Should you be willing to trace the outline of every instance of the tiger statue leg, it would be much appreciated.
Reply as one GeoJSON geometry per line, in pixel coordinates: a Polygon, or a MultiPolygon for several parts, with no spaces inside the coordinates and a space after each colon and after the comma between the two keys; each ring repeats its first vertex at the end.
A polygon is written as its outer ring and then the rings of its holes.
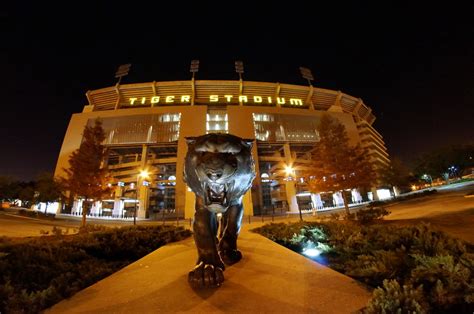
{"type": "Polygon", "coordinates": [[[194,235],[194,239],[198,253],[198,260],[194,269],[189,272],[188,276],[188,280],[192,287],[196,288],[211,287],[218,287],[223,283],[224,279],[223,272],[225,268],[224,264],[219,255],[217,248],[217,231],[218,227],[216,214],[209,211],[204,205],[202,198],[198,197],[196,200],[196,209],[193,227],[194,235]]]}
{"type": "Polygon", "coordinates": [[[194,237],[198,253],[197,265],[189,272],[188,279],[190,284],[195,288],[219,287],[223,282],[224,261],[228,264],[236,263],[242,258],[242,254],[237,250],[237,239],[240,229],[243,214],[242,197],[252,187],[252,182],[255,177],[255,163],[252,156],[252,139],[245,139],[229,134],[211,134],[186,138],[188,146],[183,173],[183,177],[187,185],[196,194],[196,207],[194,227],[194,237]],[[222,224],[217,238],[218,228],[217,215],[221,216],[222,224]]]}
{"type": "Polygon", "coordinates": [[[218,248],[220,256],[226,265],[231,265],[241,260],[242,256],[241,252],[237,248],[237,240],[241,227],[242,220],[243,214],[243,207],[241,202],[237,204],[230,206],[228,210],[224,213],[221,220],[222,224],[220,231],[219,241],[218,248]]]}

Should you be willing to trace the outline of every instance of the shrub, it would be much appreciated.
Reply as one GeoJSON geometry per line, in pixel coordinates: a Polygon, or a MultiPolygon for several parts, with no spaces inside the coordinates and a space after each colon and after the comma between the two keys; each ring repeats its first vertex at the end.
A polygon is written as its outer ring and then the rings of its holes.
{"type": "Polygon", "coordinates": [[[385,209],[386,208],[380,207],[370,206],[369,208],[363,209],[358,210],[355,214],[355,218],[359,223],[364,224],[369,224],[381,219],[385,216],[389,215],[391,213],[385,209]]]}
{"type": "Polygon", "coordinates": [[[417,287],[416,289],[411,285],[403,285],[402,288],[396,280],[383,280],[383,288],[379,287],[373,291],[372,299],[368,303],[367,307],[363,312],[368,314],[391,313],[428,313],[428,306],[424,298],[423,293],[422,286],[417,287]]]}
{"type": "Polygon", "coordinates": [[[110,228],[101,231],[80,233],[80,234],[64,236],[61,229],[52,230],[54,235],[20,240],[13,242],[8,240],[0,241],[0,313],[37,313],[48,307],[122,268],[128,264],[167,243],[180,240],[190,236],[191,232],[182,228],[176,228],[172,226],[159,226],[149,227],[142,226],[138,227],[110,228]]]}
{"type": "MultiPolygon", "coordinates": [[[[450,255],[439,256],[414,255],[416,262],[416,267],[411,271],[410,282],[417,285],[420,284],[424,286],[425,294],[433,308],[444,310],[450,310],[455,305],[459,305],[465,303],[473,303],[471,299],[474,294],[474,286],[472,283],[471,271],[466,267],[457,259],[450,255]]],[[[471,264],[474,264],[474,260],[470,260],[471,264]]]]}
{"type": "Polygon", "coordinates": [[[403,312],[414,311],[416,303],[452,313],[471,313],[474,309],[474,245],[467,244],[431,227],[427,224],[400,227],[377,224],[364,225],[353,221],[330,221],[319,223],[275,224],[263,226],[254,230],[298,252],[310,241],[326,245],[327,249],[323,253],[322,257],[330,267],[366,283],[373,287],[382,287],[374,296],[373,313],[396,313],[399,305],[403,312]],[[420,289],[425,296],[422,300],[415,297],[420,289]],[[392,300],[396,290],[402,299],[392,300]],[[415,303],[406,303],[410,295],[415,299],[415,303]],[[391,279],[390,283],[384,284],[385,279],[391,279]],[[405,309],[403,304],[408,304],[405,309]]]}

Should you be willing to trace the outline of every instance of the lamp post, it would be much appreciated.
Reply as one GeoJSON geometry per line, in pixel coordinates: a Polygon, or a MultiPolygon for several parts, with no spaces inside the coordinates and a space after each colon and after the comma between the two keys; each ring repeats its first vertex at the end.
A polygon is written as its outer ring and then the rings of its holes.
{"type": "Polygon", "coordinates": [[[237,74],[238,72],[239,76],[239,80],[242,80],[242,74],[244,73],[244,69],[243,62],[241,61],[235,61],[235,69],[237,74]]]}
{"type": "Polygon", "coordinates": [[[312,85],[311,81],[315,80],[310,69],[309,68],[301,67],[300,68],[300,72],[303,78],[305,78],[308,82],[308,83],[311,87],[312,85]]]}
{"type": "Polygon", "coordinates": [[[137,176],[135,193],[135,197],[134,216],[134,225],[136,225],[137,206],[138,201],[138,197],[139,181],[140,177],[145,178],[147,178],[149,174],[147,170],[141,170],[137,176]]]}

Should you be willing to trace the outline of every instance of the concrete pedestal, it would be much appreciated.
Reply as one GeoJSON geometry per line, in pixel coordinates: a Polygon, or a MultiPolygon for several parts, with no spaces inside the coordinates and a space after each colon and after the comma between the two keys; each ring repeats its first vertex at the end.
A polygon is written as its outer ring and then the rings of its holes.
{"type": "Polygon", "coordinates": [[[187,281],[188,271],[193,268],[197,255],[193,241],[189,239],[163,247],[116,273],[52,307],[45,313],[222,313],[226,312],[243,313],[354,313],[365,306],[371,294],[354,280],[291,251],[259,235],[243,230],[239,240],[239,247],[245,257],[238,263],[225,269],[225,281],[221,287],[216,289],[192,290],[187,281]]]}

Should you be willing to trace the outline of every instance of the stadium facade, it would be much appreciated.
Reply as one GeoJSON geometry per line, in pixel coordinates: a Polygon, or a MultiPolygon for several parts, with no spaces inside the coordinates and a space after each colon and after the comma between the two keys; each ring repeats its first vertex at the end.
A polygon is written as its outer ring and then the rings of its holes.
{"type": "MultiPolygon", "coordinates": [[[[329,114],[345,126],[351,144],[361,144],[367,151],[376,168],[383,167],[390,162],[382,136],[371,126],[375,120],[372,110],[360,99],[341,92],[309,86],[247,81],[215,81],[194,79],[190,81],[155,82],[119,85],[86,92],[88,102],[81,113],[73,114],[65,136],[56,167],[55,176],[63,176],[71,153],[80,146],[85,125],[92,125],[97,117],[102,120],[106,136],[107,157],[104,163],[111,173],[113,192],[108,199],[94,204],[90,214],[102,216],[130,217],[135,209],[139,218],[157,219],[165,212],[173,212],[178,216],[188,218],[193,217],[195,197],[183,181],[183,165],[187,147],[185,137],[201,135],[212,132],[230,133],[245,138],[255,139],[252,153],[256,163],[257,178],[251,190],[244,197],[245,215],[256,215],[276,211],[321,210],[342,204],[342,197],[336,193],[316,194],[308,193],[303,182],[298,179],[297,169],[309,163],[309,152],[318,138],[316,128],[322,115],[329,114]],[[142,175],[145,169],[148,176],[142,175]]],[[[385,197],[386,190],[377,190],[375,186],[370,192],[350,191],[352,203],[362,202],[368,198],[385,197]]],[[[76,200],[71,210],[74,215],[82,212],[81,200],[76,200]]]]}

